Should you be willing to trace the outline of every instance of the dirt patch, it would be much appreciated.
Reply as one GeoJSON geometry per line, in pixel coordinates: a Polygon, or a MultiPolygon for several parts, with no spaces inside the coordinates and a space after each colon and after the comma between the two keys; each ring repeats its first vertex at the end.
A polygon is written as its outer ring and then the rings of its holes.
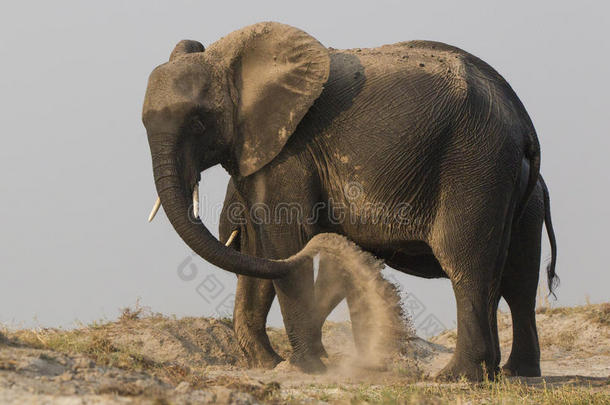
{"type": "MultiPolygon", "coordinates": [[[[68,331],[55,329],[5,331],[0,346],[0,403],[131,403],[244,403],[310,403],[379,402],[402,403],[453,403],[459,400],[475,403],[482,401],[516,403],[527,397],[530,403],[580,402],[585,403],[610,403],[610,341],[608,325],[595,319],[603,309],[600,305],[566,309],[557,309],[538,314],[539,331],[542,343],[542,367],[545,378],[505,379],[498,382],[478,384],[438,384],[428,377],[449,361],[455,341],[455,331],[448,331],[428,341],[414,337],[408,340],[401,355],[391,367],[372,369],[345,360],[355,352],[350,323],[328,323],[323,327],[324,343],[329,353],[329,372],[323,375],[306,375],[285,364],[273,370],[246,369],[229,321],[204,318],[171,318],[155,315],[128,317],[116,322],[94,325],[68,331]],[[349,373],[345,373],[345,363],[350,365],[349,373]]],[[[510,316],[502,313],[499,318],[503,356],[507,356],[510,345],[510,316]]],[[[284,330],[269,328],[271,341],[281,354],[288,355],[289,346],[284,330]]]]}

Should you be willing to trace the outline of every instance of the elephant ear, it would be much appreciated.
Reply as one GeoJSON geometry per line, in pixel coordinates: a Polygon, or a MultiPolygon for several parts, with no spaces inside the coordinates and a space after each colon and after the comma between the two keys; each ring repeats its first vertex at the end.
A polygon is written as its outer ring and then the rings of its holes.
{"type": "Polygon", "coordinates": [[[178,57],[189,53],[204,52],[205,48],[200,42],[192,40],[182,40],[175,46],[170,56],[169,61],[172,61],[178,57]]]}
{"type": "Polygon", "coordinates": [[[299,29],[279,23],[268,22],[256,24],[230,34],[213,45],[208,51],[213,47],[230,59],[229,66],[232,78],[237,119],[235,123],[236,130],[234,148],[241,176],[247,176],[257,171],[278,155],[301,120],[313,103],[319,96],[328,78],[330,66],[330,58],[328,50],[314,38],[299,29]]]}

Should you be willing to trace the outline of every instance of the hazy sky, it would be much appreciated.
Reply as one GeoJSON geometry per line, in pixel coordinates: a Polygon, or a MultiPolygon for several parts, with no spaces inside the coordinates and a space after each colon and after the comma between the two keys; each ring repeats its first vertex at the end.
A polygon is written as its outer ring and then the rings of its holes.
{"type": "MultiPolygon", "coordinates": [[[[542,146],[542,171],[550,189],[553,218],[559,246],[558,272],[561,278],[558,305],[584,304],[587,294],[593,302],[609,301],[610,271],[606,255],[610,222],[608,211],[610,68],[610,10],[601,1],[536,2],[444,1],[291,2],[287,1],[220,2],[222,1],[103,1],[3,2],[0,19],[0,126],[3,142],[0,150],[1,190],[0,322],[25,325],[70,326],[73,322],[116,317],[118,308],[133,304],[138,297],[155,311],[179,315],[213,315],[225,307],[235,286],[235,277],[196,258],[174,232],[162,211],[151,225],[145,221],[156,196],[147,141],[140,114],[149,71],[167,59],[175,43],[184,38],[196,39],[207,45],[227,33],[256,21],[273,20],[300,27],[327,45],[337,48],[368,47],[410,39],[430,39],[456,45],[486,60],[506,78],[522,100],[535,124],[542,146]],[[197,271],[189,281],[177,276],[181,263],[186,272],[197,271]]],[[[434,314],[445,326],[454,326],[455,302],[448,281],[419,279],[390,271],[425,307],[415,324],[434,314]]],[[[206,193],[206,223],[216,232],[218,205],[222,202],[228,175],[216,167],[203,175],[206,193]]],[[[282,322],[276,303],[270,321],[276,325],[282,322]]],[[[548,258],[548,244],[544,238],[544,258],[548,258]]]]}

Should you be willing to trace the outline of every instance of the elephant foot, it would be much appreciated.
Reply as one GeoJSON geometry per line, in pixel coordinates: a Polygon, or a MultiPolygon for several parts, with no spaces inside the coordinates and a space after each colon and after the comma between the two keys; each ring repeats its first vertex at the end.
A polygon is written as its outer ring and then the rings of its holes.
{"type": "Polygon", "coordinates": [[[284,359],[275,352],[270,343],[265,331],[258,333],[253,333],[249,328],[236,328],[235,331],[239,346],[246,359],[249,368],[259,368],[272,369],[284,359]]]}
{"type": "Polygon", "coordinates": [[[502,373],[506,376],[514,376],[533,377],[537,377],[541,376],[541,372],[539,364],[529,364],[525,362],[514,362],[509,359],[506,364],[502,368],[502,373]]]}
{"type": "Polygon", "coordinates": [[[475,382],[482,381],[486,375],[489,380],[493,380],[498,370],[497,369],[490,372],[483,367],[483,362],[477,363],[463,359],[455,357],[439,372],[435,378],[436,380],[450,382],[457,381],[464,378],[466,380],[475,382]]]}
{"type": "Polygon", "coordinates": [[[321,374],[325,372],[327,368],[317,355],[302,355],[300,356],[292,354],[289,361],[291,365],[296,366],[300,370],[305,373],[310,374],[321,374]]]}
{"type": "Polygon", "coordinates": [[[283,358],[275,353],[271,355],[261,356],[257,356],[257,358],[250,358],[248,361],[249,366],[252,368],[257,368],[272,369],[284,360],[283,358]]]}
{"type": "Polygon", "coordinates": [[[262,345],[257,345],[254,347],[242,347],[249,368],[257,368],[272,369],[285,360],[280,356],[272,349],[268,349],[262,345]]]}
{"type": "Polygon", "coordinates": [[[281,356],[276,353],[259,352],[254,355],[246,356],[248,359],[248,367],[253,368],[262,368],[271,369],[279,364],[284,360],[281,356]]]}

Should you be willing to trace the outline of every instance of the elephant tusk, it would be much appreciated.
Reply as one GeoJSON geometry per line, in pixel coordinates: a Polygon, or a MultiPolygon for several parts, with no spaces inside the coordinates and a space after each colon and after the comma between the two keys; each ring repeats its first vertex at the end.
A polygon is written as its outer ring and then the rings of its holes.
{"type": "Polygon", "coordinates": [[[238,233],[238,229],[234,229],[229,238],[225,244],[227,247],[231,245],[231,244],[234,240],[238,233]]]}
{"type": "Polygon", "coordinates": [[[159,196],[154,204],[154,205],[148,218],[148,222],[150,222],[153,220],[161,205],[161,201],[159,196]]]}
{"type": "Polygon", "coordinates": [[[193,193],[193,197],[192,195],[193,201],[193,214],[194,218],[198,219],[199,217],[199,185],[198,183],[194,185],[193,193]]]}

